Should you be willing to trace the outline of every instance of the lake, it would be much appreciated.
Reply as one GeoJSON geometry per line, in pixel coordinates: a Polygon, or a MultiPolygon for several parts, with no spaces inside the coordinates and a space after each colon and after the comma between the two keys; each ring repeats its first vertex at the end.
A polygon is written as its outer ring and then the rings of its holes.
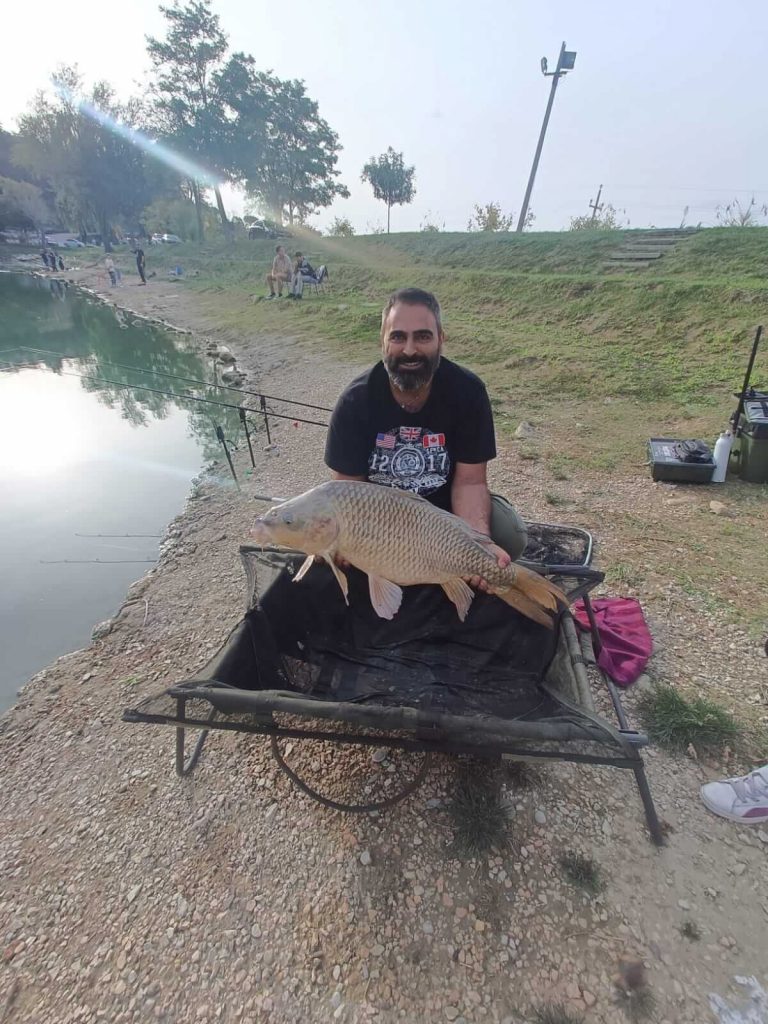
{"type": "Polygon", "coordinates": [[[166,524],[182,509],[193,479],[207,460],[219,454],[213,422],[227,422],[217,407],[182,402],[191,385],[160,374],[210,380],[212,367],[181,336],[157,329],[77,293],[62,282],[0,273],[0,563],[3,583],[0,594],[0,711],[12,704],[20,684],[57,657],[88,644],[93,625],[115,614],[129,585],[151,568],[166,524]],[[142,385],[165,393],[159,394],[130,385],[142,385]],[[101,383],[88,377],[106,378],[114,383],[101,383]]]}

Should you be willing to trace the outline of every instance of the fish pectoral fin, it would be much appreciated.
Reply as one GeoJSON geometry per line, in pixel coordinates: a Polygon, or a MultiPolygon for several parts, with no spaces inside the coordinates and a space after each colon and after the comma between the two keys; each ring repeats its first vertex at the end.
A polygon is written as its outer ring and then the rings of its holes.
{"type": "Polygon", "coordinates": [[[442,588],[447,596],[455,606],[459,617],[462,622],[465,620],[474,597],[474,593],[464,580],[459,577],[457,577],[441,584],[442,588]]]}
{"type": "Polygon", "coordinates": [[[401,587],[382,577],[368,573],[370,599],[374,609],[379,616],[390,621],[397,612],[401,604],[403,593],[401,587]]]}
{"type": "Polygon", "coordinates": [[[313,555],[309,555],[301,565],[293,580],[294,583],[300,581],[308,571],[310,567],[314,564],[315,559],[313,555]]]}
{"type": "Polygon", "coordinates": [[[349,605],[348,594],[348,582],[345,573],[337,566],[331,553],[325,552],[322,556],[330,567],[341,589],[346,604],[349,605]]]}

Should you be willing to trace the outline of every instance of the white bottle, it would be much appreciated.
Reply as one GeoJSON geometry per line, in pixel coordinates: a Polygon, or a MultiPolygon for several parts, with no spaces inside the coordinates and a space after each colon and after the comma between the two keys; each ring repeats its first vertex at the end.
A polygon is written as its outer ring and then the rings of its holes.
{"type": "Polygon", "coordinates": [[[733,439],[731,431],[726,431],[721,433],[715,445],[714,452],[714,459],[715,467],[710,482],[721,483],[725,481],[733,439]]]}

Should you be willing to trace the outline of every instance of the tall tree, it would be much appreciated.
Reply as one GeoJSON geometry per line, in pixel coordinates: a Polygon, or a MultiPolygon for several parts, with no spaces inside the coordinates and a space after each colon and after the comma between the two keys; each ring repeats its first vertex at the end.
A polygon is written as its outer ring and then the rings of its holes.
{"type": "Polygon", "coordinates": [[[0,176],[0,230],[6,227],[20,228],[24,233],[31,228],[38,232],[41,246],[46,246],[45,225],[51,216],[50,208],[41,189],[30,183],[0,176]]]}
{"type": "Polygon", "coordinates": [[[270,73],[256,72],[252,58],[235,55],[221,80],[222,90],[234,114],[231,124],[232,145],[236,148],[238,168],[246,182],[246,191],[279,223],[302,223],[319,209],[327,207],[338,197],[349,197],[348,188],[338,181],[339,173],[336,166],[341,148],[336,134],[319,114],[318,104],[306,94],[304,83],[297,80],[281,80],[270,73]]]}
{"type": "Polygon", "coordinates": [[[152,127],[183,153],[211,172],[211,178],[205,181],[192,169],[190,183],[198,214],[198,236],[202,240],[204,233],[202,201],[204,193],[212,182],[223,230],[228,238],[233,237],[218,182],[229,177],[227,154],[228,129],[225,102],[220,84],[226,67],[227,37],[221,30],[218,16],[212,10],[209,0],[191,0],[183,6],[176,0],[172,6],[159,6],[167,22],[166,39],[147,38],[147,50],[156,71],[151,88],[153,99],[152,127]]]}
{"type": "Polygon", "coordinates": [[[84,94],[76,68],[62,68],[54,77],[56,92],[54,99],[40,92],[33,103],[32,109],[19,119],[19,140],[14,149],[14,159],[40,177],[45,177],[55,189],[57,206],[67,221],[76,222],[81,232],[94,222],[101,234],[105,250],[110,251],[113,221],[121,215],[135,219],[149,200],[144,177],[144,153],[120,132],[122,128],[136,123],[137,109],[135,104],[122,105],[117,102],[109,85],[99,82],[89,94],[84,94]]]}
{"type": "Polygon", "coordinates": [[[387,234],[390,230],[390,212],[393,205],[409,204],[415,196],[414,176],[415,168],[405,166],[402,152],[398,153],[390,146],[386,152],[377,158],[373,156],[363,169],[361,179],[371,184],[375,198],[385,202],[387,206],[387,234]]]}

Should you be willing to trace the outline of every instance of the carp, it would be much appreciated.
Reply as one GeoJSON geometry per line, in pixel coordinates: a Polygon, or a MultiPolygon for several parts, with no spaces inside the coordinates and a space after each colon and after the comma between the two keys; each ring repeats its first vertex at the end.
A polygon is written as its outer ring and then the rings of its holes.
{"type": "Polygon", "coordinates": [[[335,559],[345,560],[368,575],[371,604],[380,617],[391,620],[400,608],[403,585],[439,584],[456,608],[460,620],[464,622],[475,593],[464,580],[475,575],[487,581],[490,592],[532,620],[551,628],[559,606],[567,603],[564,593],[547,579],[515,562],[502,569],[488,547],[492,540],[455,515],[410,492],[361,481],[328,481],[269,510],[257,519],[251,535],[260,545],[274,544],[308,554],[295,577],[296,583],[306,574],[317,556],[329,563],[348,604],[348,581],[335,559]]]}

